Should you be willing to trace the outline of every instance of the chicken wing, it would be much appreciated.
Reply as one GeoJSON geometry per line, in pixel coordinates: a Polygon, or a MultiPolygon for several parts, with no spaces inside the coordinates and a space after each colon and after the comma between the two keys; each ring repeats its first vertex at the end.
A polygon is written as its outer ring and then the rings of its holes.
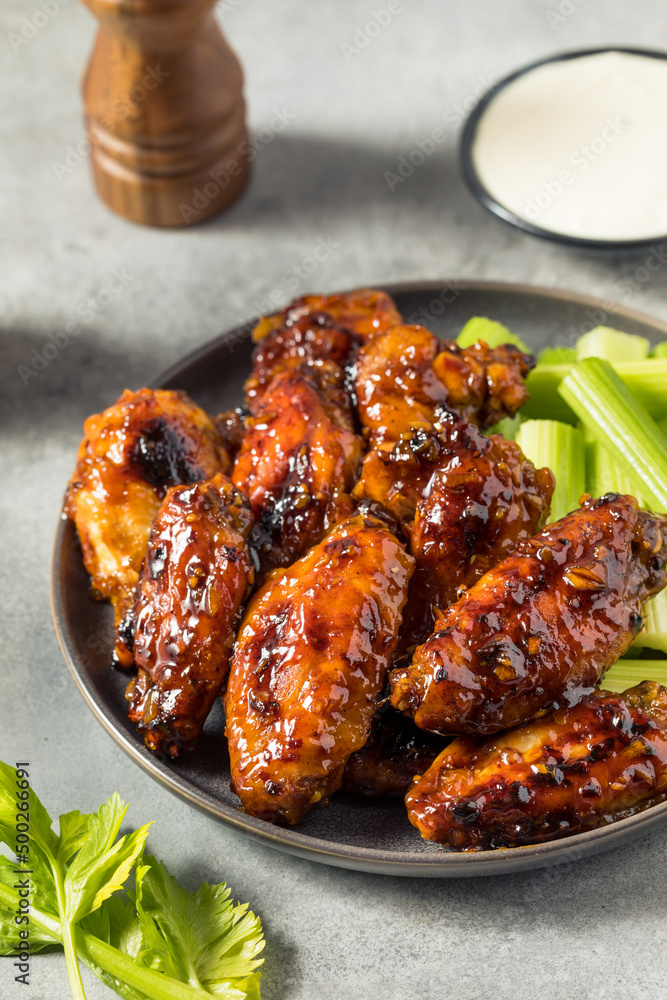
{"type": "Polygon", "coordinates": [[[324,540],[290,568],[275,572],[252,598],[242,622],[234,652],[225,702],[232,785],[247,812],[269,821],[296,824],[316,802],[323,806],[340,786],[348,758],[365,743],[394,648],[412,566],[412,559],[382,520],[360,514],[338,525],[324,540]]]}
{"type": "Polygon", "coordinates": [[[210,419],[184,392],[143,389],[136,392],[126,390],[116,404],[86,420],[76,466],[66,494],[64,512],[75,523],[83,551],[84,562],[97,596],[111,600],[120,634],[117,649],[119,665],[127,666],[132,663],[123,636],[123,618],[132,601],[151,527],[167,488],[174,485],[192,483],[230,470],[229,458],[210,419]]]}
{"type": "Polygon", "coordinates": [[[411,666],[391,672],[391,704],[413,717],[419,727],[443,733],[491,734],[536,718],[558,705],[575,703],[629,647],[642,625],[642,604],[666,585],[667,519],[639,509],[635,498],[609,494],[596,501],[584,496],[581,508],[540,532],[474,584],[460,599],[436,618],[434,634],[416,650],[411,666]]]}
{"type": "Polygon", "coordinates": [[[406,798],[409,819],[425,839],[446,843],[458,849],[478,850],[538,843],[594,828],[635,813],[667,792],[667,689],[647,681],[618,695],[599,690],[588,695],[574,707],[565,707],[538,721],[481,741],[463,736],[450,744],[421,778],[417,779],[406,798]]]}
{"type": "Polygon", "coordinates": [[[275,567],[288,565],[321,540],[331,527],[351,514],[354,508],[349,493],[358,474],[362,451],[362,441],[353,431],[351,414],[337,398],[323,393],[307,370],[281,372],[273,379],[264,395],[257,416],[248,419],[248,428],[233,468],[232,481],[249,497],[256,523],[251,540],[258,552],[262,574],[275,567]]]}
{"type": "Polygon", "coordinates": [[[360,289],[348,293],[329,295],[316,294],[303,296],[295,300],[281,312],[261,319],[253,331],[253,338],[257,343],[276,330],[293,325],[304,317],[317,317],[323,314],[329,315],[336,326],[347,330],[366,341],[370,340],[391,327],[401,323],[402,318],[393,300],[386,292],[369,289],[360,289]]]}
{"type": "Polygon", "coordinates": [[[241,606],[254,579],[246,539],[253,521],[248,502],[223,473],[208,481],[169,489],[155,520],[139,578],[135,602],[133,652],[139,675],[128,684],[129,715],[151,750],[163,752],[173,757],[196,746],[207,716],[225,681],[241,606]]]}
{"type": "Polygon", "coordinates": [[[436,613],[454,601],[461,587],[468,587],[540,529],[547,518],[555,479],[548,468],[537,470],[523,455],[518,445],[497,434],[486,438],[477,428],[444,409],[436,414],[434,428],[405,434],[390,452],[373,450],[363,460],[362,475],[353,492],[355,499],[366,498],[377,502],[403,523],[403,529],[410,539],[410,551],[416,561],[402,627],[400,647],[404,649],[425,641],[432,631],[436,613]]]}
{"type": "Polygon", "coordinates": [[[415,428],[432,426],[436,408],[445,406],[469,422],[486,429],[505,416],[514,414],[529,396],[523,382],[534,363],[534,359],[510,344],[491,349],[481,341],[463,350],[453,342],[440,340],[422,326],[395,326],[361,349],[354,365],[354,386],[360,422],[369,435],[373,446],[390,449],[403,433],[415,428]]]}
{"type": "Polygon", "coordinates": [[[383,706],[372,719],[370,736],[365,745],[349,757],[343,776],[342,791],[372,797],[405,795],[416,776],[423,774],[431,765],[448,741],[445,737],[418,729],[410,719],[388,706],[383,706]]]}

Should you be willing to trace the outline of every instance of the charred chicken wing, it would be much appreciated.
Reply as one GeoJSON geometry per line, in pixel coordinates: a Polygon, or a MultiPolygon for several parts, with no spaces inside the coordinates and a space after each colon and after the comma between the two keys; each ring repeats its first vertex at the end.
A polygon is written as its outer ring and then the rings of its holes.
{"type": "Polygon", "coordinates": [[[347,519],[289,569],[274,572],[251,600],[242,622],[233,656],[225,702],[232,785],[247,812],[273,822],[298,823],[315,803],[325,804],[340,785],[348,758],[365,744],[395,644],[413,561],[383,521],[363,514],[347,519]]]}
{"type": "Polygon", "coordinates": [[[305,370],[277,374],[269,385],[256,416],[251,418],[232,472],[233,482],[249,497],[256,522],[252,540],[258,551],[262,572],[278,566],[288,565],[321,540],[331,527],[351,514],[354,508],[349,493],[357,476],[361,458],[361,439],[353,432],[351,413],[336,398],[327,396],[305,370]]]}
{"type": "Polygon", "coordinates": [[[536,718],[557,706],[574,703],[601,678],[605,670],[626,651],[642,626],[642,604],[666,586],[667,519],[639,509],[634,498],[610,493],[598,500],[583,497],[583,506],[520,545],[516,552],[492,569],[436,619],[434,634],[416,650],[411,666],[391,672],[392,705],[412,716],[419,727],[443,733],[491,734],[536,718]]]}
{"type": "Polygon", "coordinates": [[[458,849],[477,850],[537,843],[581,832],[633,814],[667,792],[667,689],[647,681],[618,695],[596,690],[573,707],[564,707],[538,721],[481,741],[462,736],[449,745],[423,776],[416,781],[406,798],[409,819],[425,839],[446,843],[458,849]]]}
{"type": "MultiPolygon", "coordinates": [[[[132,601],[151,526],[167,488],[174,485],[192,483],[230,470],[228,456],[210,419],[184,392],[142,389],[136,392],[125,391],[118,402],[103,412],[87,418],[75,470],[67,491],[64,511],[75,523],[83,551],[84,562],[96,594],[113,602],[118,627],[132,601]]],[[[120,665],[129,666],[131,661],[121,635],[117,648],[120,665]]]]}
{"type": "Polygon", "coordinates": [[[416,776],[423,774],[431,765],[448,741],[440,735],[425,732],[416,727],[413,721],[385,704],[373,717],[369,739],[363,747],[351,755],[344,772],[342,791],[372,797],[405,795],[416,776]]]}
{"type": "Polygon", "coordinates": [[[523,382],[535,360],[510,344],[491,349],[481,341],[463,350],[452,341],[441,341],[422,326],[397,326],[375,339],[360,351],[355,364],[354,385],[360,420],[375,447],[389,448],[413,427],[432,427],[436,408],[445,406],[469,422],[486,429],[505,416],[514,414],[529,396],[523,382]]]}
{"type": "Polygon", "coordinates": [[[222,473],[210,480],[193,485],[170,488],[162,504],[151,532],[147,553],[142,566],[136,595],[133,650],[138,673],[126,689],[130,715],[149,748],[175,757],[196,745],[209,712],[225,680],[241,608],[253,579],[246,539],[253,520],[247,500],[222,473]]]}
{"type": "Polygon", "coordinates": [[[440,410],[432,430],[413,431],[396,444],[391,452],[371,451],[364,460],[362,476],[354,491],[354,497],[374,500],[403,522],[403,528],[410,539],[410,550],[416,561],[401,633],[402,649],[425,641],[433,629],[436,611],[444,609],[456,599],[459,589],[471,585],[541,528],[547,518],[555,481],[549,469],[535,470],[516,444],[497,434],[486,438],[478,429],[445,410],[440,410]]]}

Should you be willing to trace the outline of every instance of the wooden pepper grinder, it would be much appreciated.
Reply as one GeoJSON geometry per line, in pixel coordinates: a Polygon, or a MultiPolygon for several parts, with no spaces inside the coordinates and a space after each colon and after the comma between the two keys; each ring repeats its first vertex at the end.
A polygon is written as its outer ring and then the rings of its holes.
{"type": "Polygon", "coordinates": [[[130,220],[154,226],[185,226],[199,223],[224,210],[240,195],[248,179],[249,164],[241,65],[220,31],[213,14],[215,0],[83,0],[101,24],[83,85],[87,128],[92,147],[91,155],[97,191],[109,207],[130,220]]]}

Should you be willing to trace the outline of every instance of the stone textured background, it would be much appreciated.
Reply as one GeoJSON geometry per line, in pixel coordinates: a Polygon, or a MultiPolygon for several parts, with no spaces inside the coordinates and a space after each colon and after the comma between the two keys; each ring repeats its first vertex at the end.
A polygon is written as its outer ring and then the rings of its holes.
{"type": "MultiPolygon", "coordinates": [[[[191,349],[238,321],[299,292],[418,278],[486,278],[529,282],[597,294],[667,318],[667,267],[649,273],[639,257],[581,254],[524,237],[483,212],[457,177],[455,127],[432,156],[392,193],[384,176],[439,124],[458,120],[464,103],[515,67],[561,49],[611,43],[654,46],[662,10],[657,0],[583,0],[558,6],[557,0],[403,0],[402,10],[362,52],[344,48],[383,2],[228,0],[220,12],[225,31],[244,64],[251,127],[264,129],[277,109],[293,119],[258,153],[248,194],[229,213],[203,227],[175,233],[138,228],[114,216],[95,198],[85,157],[68,172],[54,168],[83,137],[79,81],[91,47],[95,25],[81,5],[69,0],[23,45],[15,40],[39,9],[38,0],[4,0],[0,8],[0,405],[2,409],[0,599],[1,635],[0,758],[31,760],[34,784],[52,812],[94,808],[116,788],[129,800],[132,825],[155,818],[151,847],[186,884],[223,879],[263,917],[267,938],[263,1000],[367,1000],[426,1000],[445,997],[468,1000],[619,1000],[646,993],[657,1000],[666,996],[667,835],[661,829],[623,849],[594,859],[525,875],[439,882],[370,876],[318,866],[265,848],[189,809],[137,770],[96,723],[71,682],[54,639],[48,603],[50,550],[61,498],[86,416],[111,403],[126,386],[137,388],[191,349]],[[78,336],[25,385],[18,370],[41,352],[50,332],[85,312],[85,301],[103,291],[118,268],[126,284],[105,307],[89,311],[78,336]],[[320,240],[331,248],[307,282],[293,276],[320,240]]],[[[33,962],[31,992],[13,983],[10,963],[0,960],[0,997],[64,1000],[70,997],[62,957],[43,956],[33,962]]],[[[86,975],[89,1000],[111,995],[86,975]]]]}

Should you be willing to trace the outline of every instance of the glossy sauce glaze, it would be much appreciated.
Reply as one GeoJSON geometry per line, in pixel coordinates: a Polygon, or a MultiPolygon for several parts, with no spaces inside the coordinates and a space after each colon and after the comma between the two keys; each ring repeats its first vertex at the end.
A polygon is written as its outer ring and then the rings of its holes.
{"type": "Polygon", "coordinates": [[[547,518],[555,481],[549,469],[536,470],[516,444],[497,434],[486,438],[479,429],[446,410],[439,410],[432,429],[407,431],[390,452],[372,450],[363,461],[362,475],[354,490],[355,499],[364,496],[377,502],[401,520],[416,562],[398,646],[407,649],[425,641],[433,630],[436,613],[456,600],[460,587],[468,587],[540,529],[547,518]]]}
{"type": "Polygon", "coordinates": [[[421,728],[444,733],[491,734],[534,718],[556,706],[573,703],[600,680],[605,670],[628,649],[642,625],[642,603],[665,587],[667,519],[641,510],[633,498],[610,494],[596,501],[586,497],[582,507],[520,545],[516,552],[491,570],[436,619],[434,634],[416,650],[411,666],[391,672],[392,705],[412,716],[421,728]]]}
{"type": "Polygon", "coordinates": [[[462,736],[449,745],[422,777],[417,779],[406,797],[409,819],[425,839],[438,841],[462,850],[481,850],[543,842],[593,828],[631,815],[667,793],[667,689],[647,681],[619,695],[597,690],[572,708],[565,707],[538,721],[481,741],[462,736]]]}
{"type": "Polygon", "coordinates": [[[350,292],[330,295],[312,294],[297,298],[282,311],[270,316],[262,318],[253,330],[253,339],[258,343],[275,330],[297,324],[305,317],[326,314],[337,327],[347,330],[364,341],[368,341],[390,328],[402,322],[402,318],[393,300],[386,292],[364,288],[350,292]]]}
{"type": "Polygon", "coordinates": [[[358,514],[336,527],[324,540],[290,568],[274,572],[250,601],[240,628],[234,652],[225,701],[232,784],[246,811],[271,822],[298,823],[315,803],[325,805],[340,785],[348,758],[365,744],[393,652],[413,562],[383,520],[358,514]]]}
{"type": "Polygon", "coordinates": [[[297,371],[285,371],[275,376],[264,393],[256,416],[247,419],[247,430],[232,472],[232,480],[249,498],[256,521],[251,543],[257,549],[262,574],[275,567],[288,565],[321,540],[331,527],[351,514],[354,508],[350,495],[361,462],[362,442],[352,429],[351,413],[329,399],[305,367],[297,371]]]}
{"type": "MultiPolygon", "coordinates": [[[[229,457],[211,420],[184,392],[143,389],[136,392],[125,391],[116,404],[86,420],[76,467],[67,491],[64,513],[74,521],[82,547],[85,566],[91,576],[94,589],[99,596],[110,599],[115,608],[118,628],[132,600],[152,524],[168,487],[211,477],[230,468],[229,457]]],[[[115,647],[118,665],[129,666],[132,660],[121,634],[115,647]]]]}
{"type": "Polygon", "coordinates": [[[169,489],[157,515],[140,575],[134,606],[133,655],[139,673],[126,689],[130,716],[150,749],[175,757],[196,745],[206,718],[225,681],[241,607],[250,590],[254,576],[246,540],[253,521],[247,500],[221,473],[210,481],[169,489]]]}
{"type": "Polygon", "coordinates": [[[415,425],[431,427],[437,408],[445,406],[467,421],[483,428],[489,427],[504,416],[513,415],[529,396],[523,382],[535,361],[511,344],[491,349],[483,341],[464,349],[450,341],[440,340],[422,326],[398,326],[379,336],[359,351],[353,367],[353,381],[359,419],[373,446],[389,450],[395,442],[415,425]]]}

